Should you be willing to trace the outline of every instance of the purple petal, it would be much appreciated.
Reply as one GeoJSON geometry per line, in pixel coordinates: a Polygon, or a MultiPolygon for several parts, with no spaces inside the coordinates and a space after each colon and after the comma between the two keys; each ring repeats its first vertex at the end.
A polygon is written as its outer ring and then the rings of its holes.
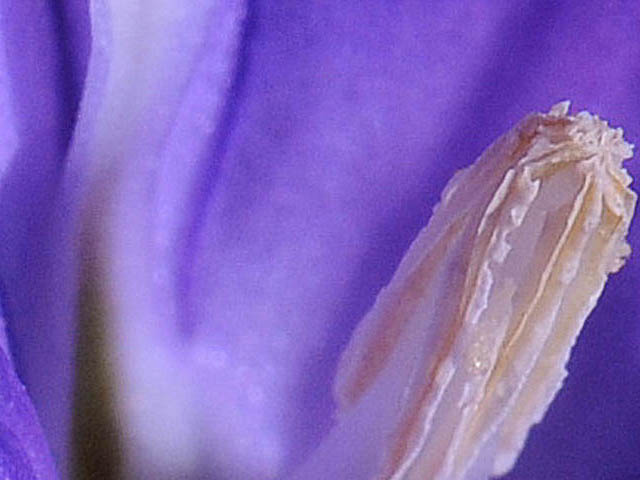
{"type": "Polygon", "coordinates": [[[0,8],[0,41],[3,53],[0,68],[3,77],[0,87],[2,98],[2,176],[0,182],[0,275],[3,305],[6,316],[9,341],[16,367],[34,402],[53,450],[64,469],[69,441],[72,377],[73,284],[70,271],[71,246],[62,242],[59,224],[62,213],[57,202],[67,146],[70,139],[78,100],[87,42],[83,1],[73,0],[60,5],[37,1],[3,2],[0,8]]]}
{"type": "Polygon", "coordinates": [[[9,479],[40,480],[54,479],[58,478],[55,471],[53,460],[51,456],[36,414],[24,387],[16,376],[4,350],[0,348],[0,413],[0,468],[0,477],[9,479]]]}

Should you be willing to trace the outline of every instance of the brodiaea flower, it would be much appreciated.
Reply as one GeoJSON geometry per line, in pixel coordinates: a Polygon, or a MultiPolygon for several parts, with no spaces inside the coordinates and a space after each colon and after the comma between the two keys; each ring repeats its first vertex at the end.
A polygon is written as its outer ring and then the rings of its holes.
{"type": "MultiPolygon", "coordinates": [[[[7,335],[0,336],[0,471],[10,478],[55,478],[48,443],[61,477],[138,478],[285,478],[303,474],[318,480],[333,462],[349,465],[349,479],[367,480],[356,452],[368,448],[366,432],[349,438],[329,455],[323,447],[336,418],[332,387],[339,358],[357,324],[390,279],[413,238],[425,224],[447,180],[523,116],[569,97],[576,111],[587,109],[623,128],[630,143],[640,142],[640,9],[635,2],[431,2],[284,2],[197,0],[192,2],[108,0],[0,1],[0,288],[7,335]]],[[[626,268],[612,278],[573,351],[567,380],[541,424],[533,428],[510,479],[632,478],[640,474],[640,380],[639,263],[633,254],[626,268]]],[[[636,225],[628,237],[633,251],[640,251],[636,225]]],[[[626,166],[637,177],[638,161],[626,166]]]]}

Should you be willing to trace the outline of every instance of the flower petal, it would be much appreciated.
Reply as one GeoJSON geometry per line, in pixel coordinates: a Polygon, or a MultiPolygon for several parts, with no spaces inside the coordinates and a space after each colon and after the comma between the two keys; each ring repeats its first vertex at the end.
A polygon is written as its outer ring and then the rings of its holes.
{"type": "Polygon", "coordinates": [[[191,376],[189,356],[180,339],[185,317],[180,310],[180,258],[186,246],[179,235],[189,222],[190,200],[211,157],[202,153],[216,140],[218,119],[225,114],[226,94],[231,85],[244,14],[244,2],[200,1],[181,4],[171,1],[130,2],[126,0],[109,0],[92,2],[92,28],[94,42],[84,98],[71,158],[70,178],[76,177],[84,187],[75,193],[87,220],[83,228],[91,241],[83,270],[96,277],[87,279],[94,285],[107,316],[101,320],[106,335],[108,368],[115,379],[115,407],[121,428],[127,474],[136,479],[202,475],[208,468],[202,457],[206,445],[201,443],[200,419],[193,402],[195,379],[191,376]]]}
{"type": "Polygon", "coordinates": [[[0,413],[0,468],[0,477],[10,479],[17,478],[27,480],[53,480],[58,478],[54,467],[54,463],[34,409],[28,397],[26,390],[17,377],[4,350],[0,347],[0,413]]]}
{"type": "Polygon", "coordinates": [[[64,242],[58,222],[64,222],[64,214],[58,202],[67,146],[70,139],[82,81],[83,55],[89,42],[84,29],[83,0],[54,4],[39,1],[3,2],[0,6],[0,46],[2,50],[0,61],[0,93],[2,109],[0,164],[0,278],[10,346],[16,368],[36,406],[52,448],[64,470],[68,451],[71,403],[73,307],[74,282],[71,273],[71,245],[64,242]],[[73,27],[69,27],[66,15],[72,16],[73,27]]]}

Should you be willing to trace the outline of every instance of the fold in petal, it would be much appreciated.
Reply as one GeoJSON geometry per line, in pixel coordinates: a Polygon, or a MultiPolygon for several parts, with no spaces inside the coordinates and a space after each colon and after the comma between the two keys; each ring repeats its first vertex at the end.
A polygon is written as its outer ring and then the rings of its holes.
{"type": "Polygon", "coordinates": [[[68,452],[72,386],[73,293],[75,286],[71,267],[72,249],[67,237],[63,239],[64,212],[58,203],[67,147],[71,136],[82,80],[83,59],[88,41],[83,1],[73,0],[64,5],[38,1],[2,2],[0,6],[0,63],[2,110],[0,165],[0,281],[11,354],[17,371],[36,407],[55,456],[64,471],[68,452]],[[69,28],[65,15],[69,15],[74,27],[69,28]]]}
{"type": "Polygon", "coordinates": [[[200,412],[195,409],[196,381],[190,371],[191,357],[182,340],[185,318],[181,296],[183,280],[179,272],[187,244],[182,233],[190,229],[192,201],[203,175],[211,174],[202,153],[216,142],[218,119],[225,114],[226,94],[234,77],[235,60],[244,18],[244,5],[242,1],[222,2],[201,1],[178,4],[172,1],[136,2],[109,0],[92,2],[92,28],[94,43],[83,101],[71,157],[70,185],[82,185],[75,194],[87,220],[84,229],[95,243],[84,250],[90,254],[82,269],[95,276],[88,280],[98,288],[98,296],[107,316],[102,319],[107,343],[106,360],[115,382],[115,409],[121,431],[127,473],[132,478],[195,477],[208,474],[207,437],[203,436],[200,412]]]}

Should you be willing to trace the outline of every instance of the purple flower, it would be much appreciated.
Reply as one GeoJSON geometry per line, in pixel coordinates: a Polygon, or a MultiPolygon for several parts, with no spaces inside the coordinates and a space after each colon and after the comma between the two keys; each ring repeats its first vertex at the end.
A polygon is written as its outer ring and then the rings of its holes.
{"type": "MultiPolygon", "coordinates": [[[[527,112],[545,110],[564,98],[625,128],[627,140],[640,143],[640,8],[636,1],[534,2],[367,1],[269,2],[255,1],[3,0],[0,4],[0,283],[4,332],[0,332],[0,473],[11,479],[70,477],[119,478],[295,478],[296,472],[320,479],[328,462],[352,462],[350,480],[365,480],[355,452],[367,449],[366,432],[330,451],[320,448],[332,425],[335,406],[330,391],[339,356],[356,325],[391,276],[414,236],[425,225],[446,181],[527,112]]],[[[507,479],[630,479],[640,475],[640,266],[638,222],[628,238],[634,251],[625,269],[613,276],[573,350],[568,379],[541,424],[533,428],[521,457],[507,479]]],[[[637,178],[640,168],[632,159],[626,167],[637,178]]]]}

